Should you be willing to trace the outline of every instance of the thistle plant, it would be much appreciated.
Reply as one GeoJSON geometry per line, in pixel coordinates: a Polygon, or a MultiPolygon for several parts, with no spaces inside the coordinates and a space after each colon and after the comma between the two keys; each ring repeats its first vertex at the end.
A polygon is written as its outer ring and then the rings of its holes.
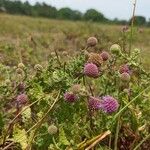
{"type": "MultiPolygon", "coordinates": [[[[149,137],[149,101],[150,95],[149,91],[150,87],[150,75],[148,71],[144,70],[139,58],[141,50],[130,47],[130,54],[128,48],[118,42],[111,45],[103,51],[98,51],[97,47],[99,44],[96,37],[90,37],[87,41],[85,48],[78,53],[73,58],[67,57],[68,61],[61,58],[56,49],[54,54],[52,52],[46,66],[37,64],[30,70],[27,66],[20,63],[14,68],[8,68],[4,65],[0,65],[0,69],[3,74],[4,81],[0,85],[1,101],[0,106],[1,110],[0,115],[0,147],[4,150],[10,149],[16,147],[19,149],[59,149],[63,150],[68,149],[91,149],[95,147],[95,149],[113,149],[111,150],[128,149],[135,150],[139,148],[143,148],[149,137]],[[16,104],[20,105],[16,108],[16,104]]],[[[63,51],[63,55],[70,55],[64,51],[63,51]]],[[[123,32],[130,29],[124,28],[123,32]]],[[[127,45],[126,41],[124,41],[126,46],[127,45]]]]}

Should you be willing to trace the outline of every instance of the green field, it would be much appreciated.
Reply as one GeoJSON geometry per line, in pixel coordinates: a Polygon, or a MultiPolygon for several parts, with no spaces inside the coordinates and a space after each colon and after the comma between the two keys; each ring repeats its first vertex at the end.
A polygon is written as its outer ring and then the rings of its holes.
{"type": "MultiPolygon", "coordinates": [[[[99,42],[97,48],[97,52],[104,49],[109,50],[110,45],[114,43],[123,43],[121,38],[122,34],[122,26],[111,25],[107,25],[98,23],[84,22],[76,22],[66,21],[54,20],[39,18],[34,18],[23,16],[16,16],[4,14],[0,14],[0,62],[9,65],[17,65],[20,60],[20,51],[21,53],[22,60],[27,66],[29,63],[32,65],[36,63],[40,63],[44,64],[47,59],[49,55],[52,51],[56,50],[61,53],[64,51],[66,51],[71,55],[78,52],[85,47],[86,39],[90,36],[96,36],[99,42]]],[[[149,46],[150,48],[150,28],[143,28],[141,33],[139,28],[135,28],[134,40],[133,44],[133,48],[140,48],[142,52],[141,59],[147,69],[150,63],[149,59],[150,53],[149,46]]]]}

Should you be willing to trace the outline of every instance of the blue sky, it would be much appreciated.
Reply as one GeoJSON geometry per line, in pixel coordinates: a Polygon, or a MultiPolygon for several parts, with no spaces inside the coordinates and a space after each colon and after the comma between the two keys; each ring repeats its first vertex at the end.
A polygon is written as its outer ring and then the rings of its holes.
{"type": "MultiPolygon", "coordinates": [[[[133,0],[28,0],[29,2],[33,4],[38,1],[39,2],[43,2],[43,1],[50,5],[54,6],[59,9],[59,8],[66,7],[71,7],[69,8],[80,10],[81,12],[85,12],[87,9],[92,8],[93,8],[101,12],[107,17],[111,19],[117,18],[122,19],[128,19],[131,17],[132,11],[132,4],[133,0]]],[[[137,0],[137,4],[136,13],[138,15],[142,15],[146,17],[147,19],[150,18],[150,0],[137,0]]],[[[26,0],[21,0],[24,1],[26,0]]]]}

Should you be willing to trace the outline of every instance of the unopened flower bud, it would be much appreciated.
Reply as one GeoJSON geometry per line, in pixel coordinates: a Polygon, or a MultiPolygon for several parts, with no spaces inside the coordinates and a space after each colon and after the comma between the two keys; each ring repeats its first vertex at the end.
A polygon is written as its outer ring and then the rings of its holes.
{"type": "Polygon", "coordinates": [[[110,48],[111,53],[116,55],[120,54],[121,50],[121,47],[117,44],[113,44],[110,48]]]}
{"type": "Polygon", "coordinates": [[[48,133],[51,135],[56,134],[58,132],[58,128],[54,125],[50,125],[48,128],[48,133]]]}
{"type": "Polygon", "coordinates": [[[130,80],[130,75],[127,73],[125,72],[120,75],[121,80],[125,82],[129,82],[130,80]]]}
{"type": "Polygon", "coordinates": [[[98,42],[98,40],[94,37],[89,37],[87,41],[87,45],[90,47],[96,46],[96,45],[98,42]]]}
{"type": "Polygon", "coordinates": [[[17,68],[16,71],[17,74],[21,74],[21,76],[24,72],[21,68],[17,68]]]}
{"type": "Polygon", "coordinates": [[[79,93],[81,89],[81,85],[80,84],[76,84],[72,86],[70,90],[72,92],[75,94],[78,94],[79,93]]]}
{"type": "Polygon", "coordinates": [[[25,68],[25,65],[23,63],[19,63],[18,66],[18,68],[23,69],[25,68]]]}
{"type": "Polygon", "coordinates": [[[38,71],[42,71],[43,69],[43,68],[40,64],[36,64],[34,67],[35,70],[38,71]]]}

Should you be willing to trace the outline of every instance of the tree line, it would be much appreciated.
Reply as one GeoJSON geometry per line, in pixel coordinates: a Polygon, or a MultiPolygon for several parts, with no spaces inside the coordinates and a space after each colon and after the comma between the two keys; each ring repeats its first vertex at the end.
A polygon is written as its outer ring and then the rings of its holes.
{"type": "MultiPolygon", "coordinates": [[[[71,20],[78,21],[82,20],[85,21],[89,21],[106,23],[119,24],[125,25],[130,24],[131,20],[131,19],[127,21],[128,20],[120,20],[116,18],[113,20],[111,20],[107,18],[100,12],[94,9],[90,9],[85,12],[86,13],[81,13],[81,12],[77,10],[73,10],[69,8],[63,8],[59,9],[59,10],[54,7],[43,2],[44,3],[40,3],[38,2],[33,5],[31,5],[28,1],[24,2],[22,2],[18,0],[13,1],[9,0],[0,0],[0,12],[6,12],[12,14],[17,14],[30,16],[39,17],[43,17],[55,19],[71,20]]],[[[149,21],[146,21],[146,18],[142,16],[135,16],[135,24],[142,26],[140,25],[150,26],[150,18],[149,21]]]]}

